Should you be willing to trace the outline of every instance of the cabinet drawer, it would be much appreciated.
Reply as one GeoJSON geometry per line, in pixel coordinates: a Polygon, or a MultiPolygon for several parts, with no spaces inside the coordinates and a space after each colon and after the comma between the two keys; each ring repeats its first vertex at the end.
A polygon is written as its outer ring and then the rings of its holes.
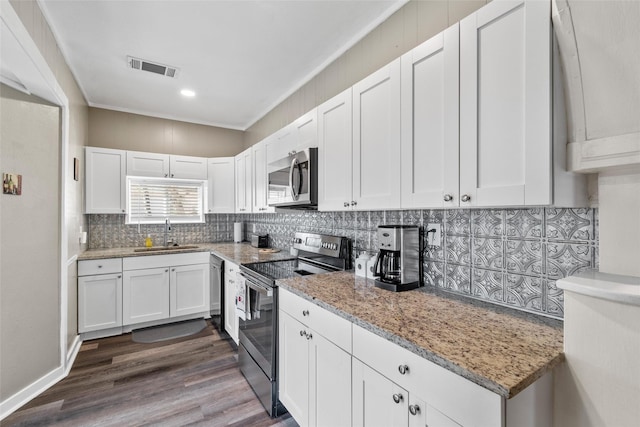
{"type": "Polygon", "coordinates": [[[294,318],[321,335],[342,349],[350,353],[352,348],[351,341],[351,322],[331,312],[284,289],[279,288],[279,297],[280,309],[288,313],[294,318]]]}
{"type": "Polygon", "coordinates": [[[152,268],[158,268],[172,266],[190,265],[208,263],[210,259],[210,252],[188,252],[190,253],[168,254],[133,257],[124,258],[123,263],[123,268],[125,271],[152,268]]]}
{"type": "Polygon", "coordinates": [[[78,276],[82,276],[102,274],[121,273],[122,271],[122,258],[111,258],[109,259],[85,260],[78,261],[78,276]]]}
{"type": "Polygon", "coordinates": [[[502,398],[498,395],[381,337],[354,324],[353,329],[353,356],[365,363],[411,393],[415,393],[431,405],[449,416],[459,424],[466,425],[500,426],[502,417],[502,398]],[[401,373],[401,366],[406,373],[401,373]]]}

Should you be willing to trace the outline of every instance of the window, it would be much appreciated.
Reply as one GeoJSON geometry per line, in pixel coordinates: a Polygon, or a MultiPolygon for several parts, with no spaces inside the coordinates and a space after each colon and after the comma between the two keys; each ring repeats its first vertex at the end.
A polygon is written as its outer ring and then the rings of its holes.
{"type": "Polygon", "coordinates": [[[149,224],[164,223],[167,218],[173,223],[204,223],[204,196],[206,192],[206,181],[157,178],[127,177],[127,223],[134,224],[144,223],[149,224]]]}

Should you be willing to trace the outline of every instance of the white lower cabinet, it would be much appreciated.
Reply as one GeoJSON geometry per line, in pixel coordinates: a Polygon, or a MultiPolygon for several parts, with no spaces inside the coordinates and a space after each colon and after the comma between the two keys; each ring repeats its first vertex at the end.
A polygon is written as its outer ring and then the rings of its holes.
{"type": "Polygon", "coordinates": [[[208,252],[192,253],[123,258],[123,296],[122,301],[123,325],[131,325],[195,314],[209,312],[210,273],[208,252]]]}
{"type": "Polygon", "coordinates": [[[123,291],[123,324],[128,325],[163,319],[170,317],[169,310],[169,267],[160,267],[162,268],[144,269],[124,272],[123,291]]]}
{"type": "Polygon", "coordinates": [[[239,323],[235,308],[236,286],[236,276],[239,270],[238,265],[225,261],[224,274],[224,324],[225,330],[235,342],[237,345],[239,340],[239,323]]]}
{"type": "Polygon", "coordinates": [[[481,426],[485,427],[534,426],[552,426],[552,376],[547,374],[512,398],[507,399],[383,338],[284,289],[279,287],[279,398],[300,426],[338,426],[371,427],[381,426],[438,427],[481,426]]]}
{"type": "Polygon", "coordinates": [[[279,399],[301,426],[351,426],[351,368],[350,339],[343,339],[351,334],[351,324],[347,321],[280,288],[279,331],[279,399]]]}
{"type": "Polygon", "coordinates": [[[382,427],[389,426],[430,427],[460,427],[460,425],[418,397],[398,385],[362,362],[354,358],[353,363],[353,426],[382,427]]]}
{"type": "Polygon", "coordinates": [[[82,333],[118,327],[122,326],[122,264],[121,259],[112,259],[79,261],[78,266],[78,332],[82,333]]]}
{"type": "Polygon", "coordinates": [[[170,274],[170,317],[175,317],[208,311],[210,307],[209,298],[210,300],[210,268],[209,264],[198,264],[191,265],[172,267],[170,274]]]}

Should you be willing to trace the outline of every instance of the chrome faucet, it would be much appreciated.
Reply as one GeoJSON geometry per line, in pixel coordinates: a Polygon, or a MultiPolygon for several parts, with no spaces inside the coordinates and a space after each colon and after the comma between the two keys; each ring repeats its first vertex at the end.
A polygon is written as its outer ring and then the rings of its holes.
{"type": "Polygon", "coordinates": [[[167,247],[169,242],[171,242],[167,239],[168,235],[168,232],[171,231],[171,226],[170,221],[167,217],[165,220],[164,233],[164,247],[167,247]]]}

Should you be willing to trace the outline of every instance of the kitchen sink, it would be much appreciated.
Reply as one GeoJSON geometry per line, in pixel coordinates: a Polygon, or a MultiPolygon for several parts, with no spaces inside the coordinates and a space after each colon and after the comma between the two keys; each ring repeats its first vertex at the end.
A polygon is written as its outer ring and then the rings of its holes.
{"type": "Polygon", "coordinates": [[[148,252],[169,251],[176,250],[191,249],[198,248],[198,246],[196,245],[175,245],[171,246],[162,246],[139,248],[134,249],[134,252],[148,252]]]}

